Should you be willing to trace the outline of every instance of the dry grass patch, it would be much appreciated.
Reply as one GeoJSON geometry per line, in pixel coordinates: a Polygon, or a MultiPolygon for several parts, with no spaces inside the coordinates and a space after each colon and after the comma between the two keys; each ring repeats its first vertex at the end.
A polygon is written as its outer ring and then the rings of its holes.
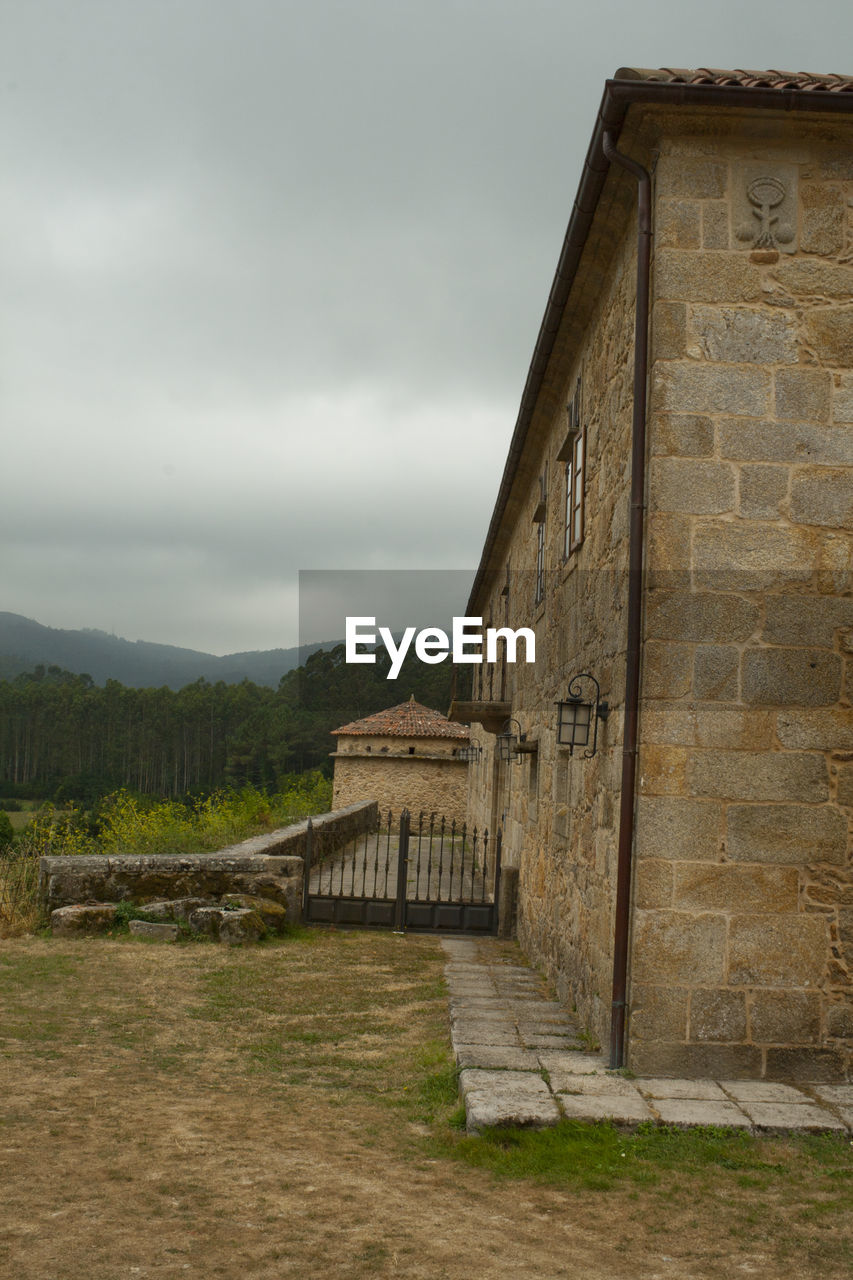
{"type": "MultiPolygon", "coordinates": [[[[510,1182],[502,1170],[471,1167],[467,1141],[447,1123],[456,1105],[442,976],[444,957],[437,940],[377,933],[309,932],[245,951],[209,945],[162,946],[139,941],[20,939],[0,944],[0,1172],[5,1190],[0,1240],[0,1272],[24,1280],[119,1280],[123,1277],[375,1277],[571,1277],[575,1280],[730,1276],[846,1277],[849,1220],[830,1204],[819,1155],[802,1160],[796,1144],[770,1144],[765,1162],[780,1170],[727,1169],[714,1160],[686,1173],[677,1150],[652,1165],[657,1182],[612,1178],[605,1194],[568,1177],[546,1186],[532,1167],[510,1182]]],[[[836,1199],[850,1185],[840,1176],[834,1182],[836,1199]]]]}

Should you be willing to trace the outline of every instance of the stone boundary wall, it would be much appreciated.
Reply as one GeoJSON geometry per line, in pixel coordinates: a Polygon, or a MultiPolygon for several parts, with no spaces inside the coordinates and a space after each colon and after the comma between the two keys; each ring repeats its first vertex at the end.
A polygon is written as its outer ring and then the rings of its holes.
{"type": "MultiPolygon", "coordinates": [[[[269,898],[286,906],[290,922],[301,918],[305,852],[308,824],[308,819],[265,835],[255,837],[216,852],[191,855],[104,856],[54,856],[40,859],[39,897],[47,912],[68,905],[90,902],[117,902],[129,899],[140,901],[189,897],[218,897],[239,892],[269,898]]],[[[313,859],[318,861],[377,824],[378,812],[375,802],[361,802],[311,819],[314,834],[313,859]]]]}

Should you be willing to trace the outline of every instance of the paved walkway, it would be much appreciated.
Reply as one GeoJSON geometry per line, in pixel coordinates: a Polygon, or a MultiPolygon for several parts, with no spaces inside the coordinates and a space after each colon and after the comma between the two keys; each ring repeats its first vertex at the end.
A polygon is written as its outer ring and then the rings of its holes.
{"type": "Polygon", "coordinates": [[[750,1081],[629,1078],[608,1070],[605,1055],[587,1050],[578,1026],[561,1004],[550,998],[544,980],[529,967],[507,959],[508,945],[492,938],[445,938],[441,940],[448,957],[446,975],[450,998],[451,1032],[470,1133],[495,1125],[549,1126],[564,1117],[588,1121],[607,1119],[630,1128],[646,1120],[682,1126],[701,1125],[730,1126],[756,1131],[838,1132],[846,1137],[853,1133],[853,1084],[831,1086],[750,1081]]]}

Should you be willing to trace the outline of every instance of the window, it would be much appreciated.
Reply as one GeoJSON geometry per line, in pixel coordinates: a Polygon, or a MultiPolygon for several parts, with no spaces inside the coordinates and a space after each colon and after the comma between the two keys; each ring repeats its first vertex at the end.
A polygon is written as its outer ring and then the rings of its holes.
{"type": "Polygon", "coordinates": [[[535,582],[534,605],[538,605],[544,597],[545,583],[545,537],[547,486],[547,466],[539,478],[539,501],[534,511],[533,519],[537,526],[537,544],[535,582]]]}
{"type": "Polygon", "coordinates": [[[543,519],[537,525],[537,543],[535,589],[534,603],[538,606],[544,595],[544,581],[545,543],[545,523],[543,519]]]}
{"type": "Polygon", "coordinates": [[[563,560],[567,559],[582,543],[584,535],[584,507],[586,432],[580,423],[580,397],[581,387],[579,379],[575,394],[567,408],[569,420],[569,431],[557,458],[565,462],[565,498],[563,560]]]}

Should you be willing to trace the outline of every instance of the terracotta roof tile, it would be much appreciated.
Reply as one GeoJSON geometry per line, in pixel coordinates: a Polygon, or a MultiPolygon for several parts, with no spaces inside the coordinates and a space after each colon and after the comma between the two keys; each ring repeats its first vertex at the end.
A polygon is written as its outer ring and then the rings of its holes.
{"type": "Polygon", "coordinates": [[[336,735],[369,735],[411,737],[469,739],[468,727],[450,721],[442,714],[414,701],[413,695],[408,701],[345,725],[331,732],[336,735]]]}
{"type": "Polygon", "coordinates": [[[704,84],[750,88],[793,89],[803,91],[843,93],[853,92],[853,77],[839,74],[818,74],[772,70],[725,70],[706,68],[693,69],[669,68],[652,69],[636,68],[620,68],[615,75],[615,80],[645,80],[663,83],[704,84]]]}

